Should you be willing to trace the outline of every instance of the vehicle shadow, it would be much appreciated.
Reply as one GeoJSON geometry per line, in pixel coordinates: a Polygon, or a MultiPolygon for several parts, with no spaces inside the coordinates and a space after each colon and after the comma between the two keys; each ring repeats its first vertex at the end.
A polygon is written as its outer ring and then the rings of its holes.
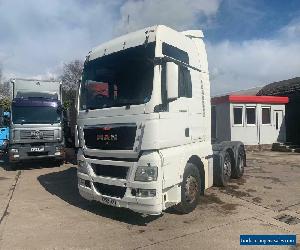
{"type": "Polygon", "coordinates": [[[43,175],[42,175],[37,178],[41,185],[50,193],[57,196],[71,205],[75,206],[100,216],[119,221],[129,224],[134,225],[141,226],[145,226],[152,221],[158,218],[160,216],[149,216],[145,217],[140,214],[134,212],[127,209],[121,208],[117,208],[104,205],[98,202],[93,201],[91,202],[86,200],[80,196],[78,191],[77,184],[77,173],[75,167],[70,167],[68,169],[43,175]]]}
{"type": "Polygon", "coordinates": [[[8,158],[5,154],[0,160],[0,168],[2,167],[4,170],[8,171],[27,170],[36,169],[51,168],[60,166],[60,163],[56,161],[46,160],[37,160],[25,162],[20,163],[12,165],[8,162],[8,158]]]}

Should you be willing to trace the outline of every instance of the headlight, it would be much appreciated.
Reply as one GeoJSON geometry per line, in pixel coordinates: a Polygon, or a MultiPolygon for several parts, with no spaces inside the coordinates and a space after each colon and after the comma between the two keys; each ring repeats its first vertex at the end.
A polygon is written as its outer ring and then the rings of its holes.
{"type": "Polygon", "coordinates": [[[9,141],[8,140],[4,140],[3,142],[3,146],[7,146],[9,143],[9,141]]]}
{"type": "Polygon", "coordinates": [[[133,196],[140,197],[155,197],[156,195],[156,190],[154,189],[132,189],[131,193],[133,196]]]}
{"type": "Polygon", "coordinates": [[[88,171],[86,162],[81,160],[78,160],[77,164],[78,162],[78,169],[77,167],[78,172],[85,173],[83,174],[88,174],[88,171]]]}
{"type": "Polygon", "coordinates": [[[146,182],[156,181],[157,180],[158,168],[155,166],[139,166],[136,171],[135,176],[135,181],[139,181],[146,182]]]}

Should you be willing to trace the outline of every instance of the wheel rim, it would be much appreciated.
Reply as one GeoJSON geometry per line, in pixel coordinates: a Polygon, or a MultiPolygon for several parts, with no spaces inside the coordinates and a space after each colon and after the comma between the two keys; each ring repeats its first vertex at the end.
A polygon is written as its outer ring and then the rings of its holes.
{"type": "Polygon", "coordinates": [[[194,176],[191,175],[187,177],[185,185],[185,196],[186,200],[188,203],[192,203],[196,200],[199,189],[199,186],[197,180],[194,176]]]}
{"type": "Polygon", "coordinates": [[[231,174],[231,161],[229,157],[226,157],[224,163],[224,176],[228,178],[230,178],[231,174]]]}

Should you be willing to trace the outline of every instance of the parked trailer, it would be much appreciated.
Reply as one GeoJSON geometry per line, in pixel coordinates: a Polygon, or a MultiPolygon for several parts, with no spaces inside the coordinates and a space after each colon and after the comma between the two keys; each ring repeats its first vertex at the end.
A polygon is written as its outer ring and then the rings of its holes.
{"type": "Polygon", "coordinates": [[[22,79],[12,79],[11,84],[12,101],[11,108],[11,130],[9,152],[9,160],[12,166],[16,163],[28,160],[41,159],[46,159],[50,158],[56,161],[61,162],[63,159],[63,147],[62,116],[62,100],[61,83],[56,81],[49,81],[22,79]]]}
{"type": "Polygon", "coordinates": [[[143,214],[160,214],[169,207],[174,206],[183,213],[190,213],[196,206],[205,189],[214,185],[226,185],[230,178],[240,178],[243,174],[245,163],[245,150],[242,142],[223,142],[217,145],[211,145],[211,119],[210,86],[207,58],[202,30],[178,32],[165,26],[159,25],[128,34],[96,47],[87,56],[78,95],[77,143],[79,147],[78,156],[78,186],[81,196],[89,200],[95,200],[111,206],[124,207],[143,214]]]}

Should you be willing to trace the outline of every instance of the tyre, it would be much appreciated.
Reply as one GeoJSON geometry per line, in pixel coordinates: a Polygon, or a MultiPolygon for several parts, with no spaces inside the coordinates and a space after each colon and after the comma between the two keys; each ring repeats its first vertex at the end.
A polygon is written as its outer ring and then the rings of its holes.
{"type": "Polygon", "coordinates": [[[56,160],[55,163],[56,166],[62,166],[64,164],[64,160],[56,160]]]}
{"type": "Polygon", "coordinates": [[[246,164],[246,157],[244,149],[241,146],[238,150],[237,162],[235,166],[233,167],[232,172],[232,178],[238,178],[242,177],[244,172],[244,168],[246,164]]]}
{"type": "Polygon", "coordinates": [[[223,182],[223,186],[227,186],[228,183],[231,177],[232,169],[232,160],[230,156],[229,152],[226,152],[224,156],[223,168],[222,175],[223,182]]]}
{"type": "Polygon", "coordinates": [[[14,171],[18,169],[18,164],[13,162],[8,162],[7,166],[7,170],[10,171],[14,171]]]}
{"type": "Polygon", "coordinates": [[[183,177],[183,181],[181,187],[181,203],[180,203],[176,206],[176,210],[180,212],[181,213],[186,214],[192,212],[196,207],[199,201],[200,196],[201,192],[201,177],[198,168],[192,163],[187,163],[184,173],[183,177]]]}
{"type": "Polygon", "coordinates": [[[222,152],[215,160],[214,158],[214,185],[217,186],[222,187],[227,186],[228,183],[230,179],[232,170],[232,161],[229,152],[225,151],[226,152],[222,152]]]}

